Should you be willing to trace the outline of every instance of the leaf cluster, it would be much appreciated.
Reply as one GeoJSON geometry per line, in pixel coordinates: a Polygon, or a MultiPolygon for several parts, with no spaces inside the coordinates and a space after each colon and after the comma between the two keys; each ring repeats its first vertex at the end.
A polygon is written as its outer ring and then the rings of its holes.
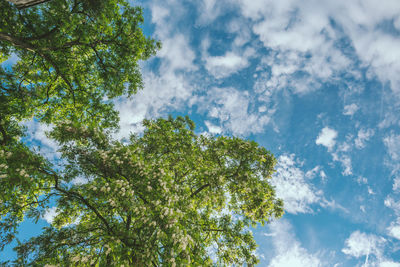
{"type": "Polygon", "coordinates": [[[7,1],[0,1],[0,62],[14,55],[19,59],[13,66],[0,65],[0,218],[0,251],[15,238],[19,225],[27,216],[36,220],[42,217],[51,202],[56,202],[56,215],[52,223],[39,235],[15,246],[18,257],[12,264],[19,266],[177,266],[254,265],[259,261],[255,254],[256,245],[250,228],[283,216],[282,201],[276,197],[274,188],[269,183],[276,161],[273,155],[255,142],[233,137],[197,135],[193,121],[186,117],[181,117],[143,121],[145,130],[142,136],[132,135],[128,142],[114,140],[109,133],[117,127],[118,115],[109,100],[122,95],[132,95],[143,86],[138,63],[154,54],[161,44],[144,35],[140,26],[143,21],[141,8],[133,7],[125,0],[56,0],[21,11],[7,1]],[[62,165],[55,167],[21,139],[26,133],[20,122],[31,118],[42,123],[54,124],[49,136],[59,144],[62,165]]]}
{"type": "Polygon", "coordinates": [[[132,266],[154,265],[189,266],[212,266],[217,262],[227,265],[257,264],[258,260],[255,254],[256,244],[248,227],[282,216],[282,201],[276,198],[274,190],[268,181],[273,171],[275,159],[269,152],[255,143],[237,138],[195,135],[193,122],[186,118],[149,120],[145,122],[146,129],[142,137],[132,136],[128,144],[112,140],[108,135],[94,128],[78,127],[67,123],[58,125],[51,136],[60,142],[62,155],[67,161],[64,171],[54,174],[54,190],[59,196],[57,203],[57,214],[51,226],[41,235],[18,247],[21,262],[29,265],[27,254],[35,264],[68,264],[82,262],[99,266],[109,266],[110,262],[132,266]],[[70,185],[69,181],[80,176],[87,177],[87,183],[70,185]]]}
{"type": "Polygon", "coordinates": [[[160,47],[159,43],[144,35],[140,26],[143,20],[141,7],[133,7],[123,0],[86,1],[80,0],[61,0],[59,1],[50,1],[34,7],[20,10],[7,1],[0,1],[0,59],[4,60],[13,55],[18,57],[18,61],[10,68],[2,66],[0,70],[0,95],[2,102],[19,111],[14,115],[18,118],[29,118],[33,116],[47,123],[68,119],[83,121],[87,123],[101,123],[105,126],[115,126],[118,118],[110,103],[104,101],[124,94],[131,95],[143,86],[139,69],[138,62],[149,58],[160,47]]]}

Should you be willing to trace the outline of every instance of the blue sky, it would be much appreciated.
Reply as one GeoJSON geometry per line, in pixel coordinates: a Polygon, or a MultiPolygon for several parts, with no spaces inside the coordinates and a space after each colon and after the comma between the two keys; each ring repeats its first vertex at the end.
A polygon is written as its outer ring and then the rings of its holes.
{"type": "MultiPolygon", "coordinates": [[[[396,0],[346,0],[284,0],[280,1],[256,0],[179,0],[150,0],[134,2],[144,7],[146,34],[152,35],[164,44],[156,57],[142,64],[145,88],[130,99],[123,97],[115,101],[121,117],[121,130],[115,137],[122,138],[133,132],[142,132],[141,121],[145,118],[188,114],[195,122],[199,133],[234,135],[254,140],[269,149],[279,160],[272,181],[279,195],[285,202],[286,213],[282,219],[265,226],[254,229],[254,234],[259,246],[257,252],[261,259],[260,266],[336,266],[361,266],[400,267],[400,116],[400,2],[396,0]]],[[[51,158],[55,158],[56,144],[44,138],[45,126],[29,122],[30,141],[42,142],[42,152],[51,158]]],[[[50,212],[45,219],[51,220],[50,212]]]]}

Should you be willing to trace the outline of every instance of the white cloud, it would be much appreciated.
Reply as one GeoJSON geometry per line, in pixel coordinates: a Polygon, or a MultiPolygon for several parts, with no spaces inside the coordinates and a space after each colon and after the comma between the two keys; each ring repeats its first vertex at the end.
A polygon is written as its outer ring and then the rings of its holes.
{"type": "Polygon", "coordinates": [[[39,153],[45,157],[55,162],[61,158],[61,154],[56,151],[60,148],[56,141],[47,137],[47,133],[52,130],[53,126],[42,123],[32,120],[23,123],[23,125],[27,127],[27,139],[34,144],[34,147],[40,146],[39,153]]]}
{"type": "Polygon", "coordinates": [[[399,216],[400,214],[400,201],[398,201],[396,202],[392,197],[388,196],[384,201],[384,205],[387,207],[392,209],[395,213],[395,214],[399,216]]]}
{"type": "Polygon", "coordinates": [[[354,231],[350,236],[345,242],[346,247],[342,249],[342,252],[348,255],[358,258],[365,256],[364,266],[368,266],[370,255],[374,255],[379,261],[382,257],[383,246],[386,241],[384,238],[371,234],[363,233],[359,231],[354,231]]]}
{"type": "Polygon", "coordinates": [[[199,112],[205,112],[210,117],[219,120],[221,127],[225,132],[229,132],[233,134],[242,136],[251,133],[258,133],[263,131],[264,126],[268,124],[270,120],[271,113],[267,112],[262,114],[258,113],[257,109],[253,105],[254,100],[247,91],[240,91],[234,88],[229,87],[225,88],[213,88],[208,91],[206,96],[196,98],[195,102],[199,107],[199,112]]]}
{"type": "Polygon", "coordinates": [[[394,178],[393,187],[393,191],[400,191],[400,176],[398,176],[394,178]]]}
{"type": "Polygon", "coordinates": [[[389,235],[395,238],[400,240],[400,225],[396,224],[392,224],[391,226],[387,228],[389,235]]]}
{"type": "Polygon", "coordinates": [[[208,131],[212,134],[220,134],[222,132],[222,128],[211,123],[212,122],[206,121],[205,120],[206,127],[207,125],[208,131]]]}
{"type": "Polygon", "coordinates": [[[355,140],[355,144],[356,148],[360,149],[365,147],[365,142],[369,140],[375,133],[373,129],[369,129],[365,130],[366,129],[360,129],[358,132],[357,138],[355,140]]]}
{"type": "Polygon", "coordinates": [[[321,168],[321,166],[318,166],[314,167],[314,168],[310,170],[305,173],[305,177],[311,179],[315,177],[320,170],[321,168]]]}
{"type": "Polygon", "coordinates": [[[189,43],[188,35],[181,32],[177,31],[177,25],[181,24],[183,16],[186,12],[184,5],[180,1],[172,0],[167,0],[163,1],[155,1],[150,4],[150,6],[152,17],[152,22],[156,25],[155,30],[155,37],[162,42],[162,49],[157,52],[156,56],[161,59],[160,73],[164,73],[166,72],[171,74],[178,70],[192,71],[197,69],[197,67],[193,62],[196,56],[192,48],[189,43]]]}
{"type": "Polygon", "coordinates": [[[235,42],[231,45],[231,51],[227,51],[221,55],[210,55],[209,50],[212,44],[212,40],[208,37],[207,37],[202,40],[201,44],[202,60],[204,62],[204,66],[208,73],[218,79],[226,78],[244,68],[249,67],[249,59],[255,55],[255,51],[253,48],[249,47],[245,49],[240,47],[245,43],[239,40],[235,42]]]}
{"type": "Polygon", "coordinates": [[[309,253],[306,249],[302,247],[300,242],[296,239],[292,232],[292,227],[288,221],[282,219],[272,223],[270,227],[273,233],[269,236],[273,236],[273,242],[275,249],[275,255],[270,262],[268,266],[271,267],[286,267],[290,266],[303,267],[315,267],[322,266],[321,260],[315,255],[309,253]]]}
{"type": "Polygon", "coordinates": [[[44,215],[43,214],[43,219],[47,221],[47,223],[52,224],[52,223],[54,219],[56,215],[57,216],[58,212],[57,214],[57,209],[56,207],[52,207],[52,208],[47,209],[44,215]]]}
{"type": "Polygon", "coordinates": [[[344,106],[344,109],[343,114],[345,115],[352,116],[358,111],[359,107],[354,103],[352,103],[352,104],[344,106]]]}
{"type": "Polygon", "coordinates": [[[320,176],[323,181],[326,181],[327,176],[325,172],[322,170],[320,172],[320,176]]]}
{"type": "Polygon", "coordinates": [[[285,211],[293,214],[300,213],[308,213],[312,212],[311,205],[320,201],[321,197],[321,192],[316,192],[312,185],[311,185],[306,181],[304,172],[296,166],[296,164],[293,153],[292,155],[283,155],[278,158],[278,163],[276,167],[276,171],[273,175],[271,182],[271,184],[275,186],[277,196],[284,200],[284,207],[285,211]]]}
{"type": "Polygon", "coordinates": [[[389,153],[393,161],[397,161],[400,160],[400,135],[397,135],[392,133],[390,136],[385,137],[383,141],[386,146],[389,153]]]}
{"type": "Polygon", "coordinates": [[[333,40],[337,38],[337,31],[331,27],[329,15],[323,10],[332,5],[324,2],[323,6],[318,2],[313,3],[298,1],[251,1],[239,0],[242,12],[246,16],[250,18],[254,21],[253,32],[258,35],[265,47],[272,51],[265,61],[271,68],[271,78],[267,85],[279,89],[289,88],[298,93],[306,93],[319,88],[322,81],[326,81],[332,79],[345,69],[349,73],[353,71],[352,63],[350,59],[334,46],[333,40]]]}
{"type": "Polygon", "coordinates": [[[202,0],[200,1],[195,1],[197,5],[198,13],[199,11],[199,16],[196,20],[196,25],[204,26],[209,25],[214,22],[215,19],[222,14],[227,12],[229,7],[231,4],[230,2],[226,2],[222,0],[202,0]]]}
{"type": "Polygon", "coordinates": [[[400,169],[400,134],[398,135],[391,133],[391,134],[383,139],[383,141],[390,157],[390,159],[386,161],[387,165],[392,168],[392,174],[396,174],[400,169]]]}
{"type": "Polygon", "coordinates": [[[58,147],[57,143],[53,140],[47,137],[46,133],[52,130],[53,126],[42,123],[37,122],[32,120],[25,123],[24,124],[27,128],[27,132],[29,133],[29,137],[31,141],[38,141],[43,145],[49,148],[49,149],[56,150],[58,147]]]}
{"type": "Polygon", "coordinates": [[[157,53],[157,57],[163,58],[160,70],[161,73],[166,72],[171,72],[179,70],[192,71],[197,69],[197,67],[193,62],[195,58],[195,54],[193,50],[190,46],[187,37],[180,33],[175,33],[177,34],[161,39],[162,43],[162,49],[157,53]]]}
{"type": "Polygon", "coordinates": [[[368,179],[364,177],[360,176],[357,178],[357,182],[360,184],[367,184],[368,183],[368,179]]]}
{"type": "Polygon", "coordinates": [[[351,158],[349,156],[343,155],[341,156],[339,156],[339,161],[341,162],[344,169],[342,172],[343,175],[348,176],[353,174],[352,167],[351,158]]]}
{"type": "Polygon", "coordinates": [[[400,267],[400,263],[392,262],[394,261],[384,261],[380,263],[379,267],[400,267]]]}
{"type": "Polygon", "coordinates": [[[297,59],[293,61],[287,57],[282,60],[270,60],[272,66],[286,65],[286,70],[277,75],[273,73],[273,84],[279,87],[288,83],[295,88],[296,92],[310,91],[316,88],[309,86],[313,84],[318,87],[318,80],[324,80],[335,79],[339,73],[351,73],[355,77],[359,77],[359,72],[355,70],[354,65],[356,61],[338,47],[336,41],[344,37],[349,39],[359,59],[384,82],[389,81],[394,91],[400,92],[400,49],[400,37],[387,31],[380,27],[382,23],[393,21],[394,28],[400,25],[399,19],[400,7],[397,0],[389,0],[382,4],[375,0],[357,1],[349,2],[345,0],[331,1],[327,0],[317,1],[313,0],[305,2],[300,0],[279,1],[267,0],[257,0],[253,1],[237,0],[241,8],[242,14],[254,22],[253,32],[258,35],[264,46],[279,54],[294,54],[297,59]],[[293,83],[290,82],[298,71],[304,72],[312,78],[293,83]],[[333,26],[332,21],[340,27],[333,26]]]}
{"type": "Polygon", "coordinates": [[[247,58],[241,56],[235,53],[231,52],[227,52],[224,56],[209,56],[205,57],[205,67],[210,74],[217,78],[225,78],[238,71],[248,66],[248,62],[247,58]]]}
{"type": "Polygon", "coordinates": [[[139,132],[143,131],[142,120],[146,118],[154,118],[163,115],[169,111],[178,109],[183,107],[192,96],[193,86],[188,78],[182,74],[170,73],[164,73],[160,75],[156,75],[151,72],[146,72],[144,75],[145,88],[132,97],[130,98],[122,97],[114,101],[116,109],[120,112],[120,130],[116,136],[117,138],[128,137],[130,132],[139,132]]]}
{"type": "Polygon", "coordinates": [[[338,134],[334,129],[328,127],[324,127],[318,136],[316,140],[316,144],[318,145],[322,145],[328,148],[328,150],[331,150],[334,146],[336,142],[336,140],[335,140],[338,134]]]}
{"type": "Polygon", "coordinates": [[[334,161],[337,161],[341,163],[343,169],[342,174],[346,176],[352,175],[353,173],[352,167],[352,163],[351,159],[348,155],[343,153],[339,153],[340,151],[339,149],[339,152],[337,152],[331,153],[332,156],[334,161]]]}

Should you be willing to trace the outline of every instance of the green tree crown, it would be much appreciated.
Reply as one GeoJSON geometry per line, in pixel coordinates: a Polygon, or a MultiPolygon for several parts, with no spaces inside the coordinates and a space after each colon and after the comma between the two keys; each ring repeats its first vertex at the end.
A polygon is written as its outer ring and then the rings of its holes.
{"type": "Polygon", "coordinates": [[[131,7],[125,0],[104,0],[100,1],[66,0],[51,1],[29,8],[20,10],[6,0],[0,2],[0,57],[1,63],[13,53],[19,58],[11,70],[0,67],[0,96],[2,105],[19,110],[12,115],[16,120],[35,117],[47,123],[67,119],[84,121],[88,123],[102,123],[106,126],[115,125],[118,118],[110,103],[106,103],[102,100],[113,98],[124,94],[131,95],[143,86],[138,64],[138,61],[147,59],[160,47],[159,43],[144,35],[140,26],[143,20],[141,7],[131,7]]]}
{"type": "Polygon", "coordinates": [[[193,122],[186,118],[145,120],[146,129],[142,137],[132,135],[128,144],[114,141],[106,134],[93,128],[81,127],[66,123],[58,126],[51,135],[62,144],[62,156],[67,162],[62,172],[44,168],[40,171],[49,178],[52,184],[50,192],[57,195],[57,214],[52,224],[39,236],[18,247],[20,263],[82,265],[109,266],[112,262],[129,266],[163,265],[178,266],[211,266],[218,262],[223,265],[242,264],[255,265],[258,261],[255,253],[256,245],[249,227],[278,218],[283,214],[282,201],[275,196],[274,188],[268,183],[276,160],[266,149],[253,142],[231,137],[214,137],[195,134],[193,122]],[[78,177],[84,177],[88,183],[74,184],[69,182],[78,177]]]}

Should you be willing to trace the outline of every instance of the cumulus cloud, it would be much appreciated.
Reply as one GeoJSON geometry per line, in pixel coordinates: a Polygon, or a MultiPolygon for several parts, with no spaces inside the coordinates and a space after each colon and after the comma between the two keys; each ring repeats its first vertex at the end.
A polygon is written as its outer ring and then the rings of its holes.
{"type": "Polygon", "coordinates": [[[292,227],[288,221],[284,220],[278,220],[280,221],[273,222],[270,226],[272,232],[269,236],[273,236],[273,242],[275,250],[275,255],[271,260],[268,266],[271,267],[285,267],[289,266],[304,267],[315,267],[322,266],[321,260],[315,255],[310,253],[304,248],[302,247],[300,242],[296,238],[292,232],[292,227]]]}
{"type": "Polygon", "coordinates": [[[205,112],[210,117],[219,121],[222,129],[235,135],[243,136],[252,133],[258,133],[263,131],[264,126],[269,123],[271,114],[267,113],[262,113],[260,114],[254,106],[254,100],[247,91],[241,91],[231,87],[217,88],[216,87],[209,90],[206,96],[200,97],[199,96],[195,102],[199,107],[199,112],[205,112]]]}
{"type": "Polygon", "coordinates": [[[212,122],[206,121],[205,120],[206,127],[207,125],[208,131],[212,134],[220,134],[222,132],[222,128],[211,123],[212,122]]]}
{"type": "Polygon", "coordinates": [[[143,131],[142,120],[146,118],[154,118],[162,115],[171,110],[182,108],[192,96],[192,92],[194,89],[189,79],[182,74],[176,73],[165,73],[161,75],[157,75],[152,72],[145,72],[144,77],[145,89],[140,91],[134,96],[131,98],[122,97],[114,101],[116,109],[119,111],[120,117],[120,130],[116,136],[117,138],[128,137],[130,132],[139,132],[143,131]]]}
{"type": "Polygon", "coordinates": [[[400,267],[400,263],[398,263],[391,261],[384,261],[380,263],[379,266],[380,267],[400,267]]]}
{"type": "Polygon", "coordinates": [[[318,136],[316,140],[316,144],[318,145],[322,145],[328,148],[328,150],[331,150],[334,146],[336,142],[336,140],[335,140],[338,134],[336,130],[333,129],[328,127],[324,127],[318,136]]]}
{"type": "MultiPolygon", "coordinates": [[[[231,44],[231,51],[227,51],[221,55],[210,55],[209,51],[211,47],[212,43],[211,39],[207,37],[202,40],[201,45],[202,59],[205,68],[209,74],[218,79],[226,78],[235,73],[249,66],[249,58],[255,55],[255,51],[253,48],[249,47],[245,49],[241,47],[245,42],[238,40],[231,44]]],[[[234,28],[234,23],[231,23],[230,28],[234,28]]],[[[234,30],[229,28],[226,30],[234,30]]],[[[240,33],[237,37],[240,38],[240,33]]]]}
{"type": "Polygon", "coordinates": [[[190,47],[188,39],[181,33],[176,33],[176,34],[166,37],[162,39],[162,49],[157,53],[157,57],[162,58],[162,64],[160,70],[161,73],[166,72],[171,72],[179,70],[192,71],[197,69],[197,66],[193,62],[195,58],[195,54],[192,48],[190,47]]]}
{"type": "Polygon", "coordinates": [[[349,72],[353,69],[351,60],[341,51],[335,47],[334,41],[339,33],[330,24],[330,16],[325,9],[331,4],[316,2],[312,4],[299,1],[249,1],[239,0],[239,4],[241,8],[242,14],[254,21],[253,31],[259,38],[266,48],[272,50],[266,61],[271,68],[271,78],[268,83],[268,86],[272,86],[279,89],[290,88],[297,93],[305,93],[319,88],[322,81],[326,81],[335,77],[345,69],[349,72]]]}
{"type": "Polygon", "coordinates": [[[47,209],[44,215],[43,214],[43,219],[47,221],[47,223],[52,224],[52,223],[54,219],[56,215],[57,216],[58,212],[57,214],[57,209],[56,207],[52,207],[52,208],[47,209]]]}
{"type": "MultiPolygon", "coordinates": [[[[393,91],[400,95],[400,49],[400,37],[381,25],[385,23],[391,23],[395,29],[399,27],[399,20],[400,6],[396,0],[389,0],[382,4],[373,0],[348,2],[344,0],[332,1],[327,0],[319,1],[308,1],[294,0],[284,1],[262,0],[253,1],[237,0],[243,15],[251,19],[254,23],[253,32],[258,35],[264,46],[280,57],[270,57],[271,67],[277,66],[281,70],[277,72],[272,71],[271,84],[279,88],[284,88],[289,85],[297,92],[307,92],[318,88],[320,81],[328,81],[334,79],[342,73],[350,74],[359,79],[360,74],[354,66],[359,59],[363,65],[369,68],[370,73],[377,75],[382,82],[390,82],[393,91]],[[357,59],[352,56],[338,45],[339,40],[347,37],[353,46],[357,59]],[[302,73],[302,79],[296,79],[302,73]]],[[[345,113],[351,114],[354,110],[345,113]]]]}
{"type": "Polygon", "coordinates": [[[349,238],[345,242],[345,248],[342,249],[342,252],[348,255],[358,258],[365,256],[365,261],[364,265],[369,267],[368,263],[370,255],[375,255],[379,260],[382,256],[383,246],[386,241],[384,238],[371,234],[363,233],[357,230],[351,234],[349,238]]]}
{"type": "Polygon", "coordinates": [[[205,59],[205,67],[210,74],[217,78],[223,78],[227,77],[243,68],[247,67],[249,63],[247,58],[232,52],[228,52],[222,56],[207,56],[205,59]]]}
{"type": "Polygon", "coordinates": [[[345,115],[352,116],[358,111],[359,107],[354,103],[352,103],[352,104],[344,106],[343,114],[345,115]]]}
{"type": "Polygon", "coordinates": [[[387,228],[389,235],[395,238],[400,240],[400,225],[396,224],[391,224],[390,227],[387,228]]]}
{"type": "Polygon", "coordinates": [[[322,192],[317,192],[314,188],[306,179],[306,174],[301,169],[296,166],[297,165],[294,154],[289,155],[281,155],[278,159],[278,163],[276,167],[276,171],[272,177],[271,184],[275,186],[277,196],[284,200],[284,207],[285,211],[293,214],[302,213],[308,213],[312,212],[311,205],[320,201],[322,192]]]}

